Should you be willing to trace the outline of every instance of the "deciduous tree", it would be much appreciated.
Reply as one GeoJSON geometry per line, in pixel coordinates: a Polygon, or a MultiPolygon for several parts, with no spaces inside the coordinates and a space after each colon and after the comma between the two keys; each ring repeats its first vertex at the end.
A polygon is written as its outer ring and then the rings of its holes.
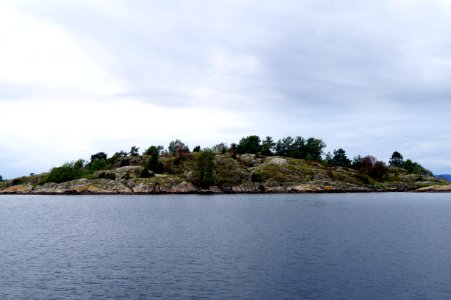
{"type": "Polygon", "coordinates": [[[150,146],[145,152],[146,155],[150,156],[148,162],[148,169],[154,172],[155,173],[162,173],[163,171],[163,166],[161,162],[159,160],[159,156],[163,148],[163,146],[150,146]]]}
{"type": "Polygon", "coordinates": [[[207,188],[210,186],[215,184],[214,169],[214,162],[215,154],[210,150],[205,150],[200,152],[197,158],[196,165],[196,175],[197,179],[196,181],[197,185],[203,188],[207,188]]]}
{"type": "Polygon", "coordinates": [[[175,155],[179,158],[183,159],[184,158],[188,155],[190,151],[188,146],[180,140],[178,139],[175,140],[170,142],[168,149],[169,154],[174,155],[175,155]]]}

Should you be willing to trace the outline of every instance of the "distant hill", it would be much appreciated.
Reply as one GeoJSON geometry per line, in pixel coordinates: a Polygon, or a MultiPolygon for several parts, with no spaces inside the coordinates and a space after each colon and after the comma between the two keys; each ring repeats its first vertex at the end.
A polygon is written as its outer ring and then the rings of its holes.
{"type": "Polygon", "coordinates": [[[437,175],[434,177],[439,178],[446,179],[447,181],[451,182],[451,175],[447,174],[443,174],[441,175],[437,175]]]}

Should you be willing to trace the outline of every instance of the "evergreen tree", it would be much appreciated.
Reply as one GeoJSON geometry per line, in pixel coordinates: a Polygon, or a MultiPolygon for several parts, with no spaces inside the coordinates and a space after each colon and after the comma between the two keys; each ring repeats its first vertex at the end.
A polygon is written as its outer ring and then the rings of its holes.
{"type": "Polygon", "coordinates": [[[348,167],[351,165],[351,161],[347,158],[346,153],[342,148],[337,149],[339,150],[334,150],[333,153],[332,164],[336,166],[348,167]]]}
{"type": "Polygon", "coordinates": [[[252,135],[241,139],[238,145],[237,146],[237,153],[240,154],[246,154],[244,153],[252,154],[256,154],[261,152],[261,146],[260,142],[261,142],[259,137],[255,135],[252,135]]]}
{"type": "Polygon", "coordinates": [[[132,146],[129,153],[131,157],[132,156],[138,156],[139,154],[139,147],[133,146],[132,146]]]}
{"type": "Polygon", "coordinates": [[[389,161],[390,166],[403,167],[404,164],[403,157],[398,151],[394,151],[389,161]]]}
{"type": "Polygon", "coordinates": [[[292,150],[294,142],[294,139],[290,136],[281,139],[280,138],[276,145],[276,154],[280,156],[288,157],[292,150]]]}
{"type": "Polygon", "coordinates": [[[273,155],[273,151],[276,144],[270,136],[267,136],[263,142],[262,141],[261,149],[261,153],[262,155],[266,155],[268,156],[273,155]]]}
{"type": "Polygon", "coordinates": [[[91,155],[91,163],[96,160],[106,160],[107,158],[107,154],[103,152],[101,152],[91,155]]]}

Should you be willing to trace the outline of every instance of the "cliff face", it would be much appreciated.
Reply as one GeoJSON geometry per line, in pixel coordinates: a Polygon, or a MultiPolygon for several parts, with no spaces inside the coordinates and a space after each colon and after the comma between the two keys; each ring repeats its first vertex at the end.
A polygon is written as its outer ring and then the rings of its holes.
{"type": "Polygon", "coordinates": [[[369,192],[392,191],[451,191],[451,185],[446,185],[444,181],[428,176],[421,176],[408,173],[404,170],[390,167],[384,179],[378,181],[363,175],[358,171],[351,169],[339,167],[329,167],[316,162],[297,159],[278,157],[261,157],[247,154],[233,158],[227,154],[215,155],[213,171],[215,183],[207,188],[196,187],[196,155],[178,161],[171,158],[162,158],[162,162],[165,166],[165,174],[149,174],[147,178],[143,178],[144,163],[145,159],[137,160],[137,165],[121,167],[113,167],[95,172],[90,179],[85,178],[59,183],[46,183],[40,185],[36,177],[23,177],[18,181],[9,181],[0,183],[0,194],[150,194],[173,193],[293,193],[318,192],[369,192]]]}

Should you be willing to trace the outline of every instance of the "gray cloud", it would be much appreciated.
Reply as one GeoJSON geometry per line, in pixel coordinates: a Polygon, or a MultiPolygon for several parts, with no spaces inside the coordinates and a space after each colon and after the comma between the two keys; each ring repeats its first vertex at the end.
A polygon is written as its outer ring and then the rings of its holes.
{"type": "MultiPolygon", "coordinates": [[[[371,153],[384,160],[395,150],[399,150],[437,172],[451,172],[448,138],[450,134],[446,127],[450,107],[451,53],[449,55],[451,30],[451,6],[441,1],[381,1],[373,2],[351,1],[209,1],[70,1],[61,2],[49,1],[10,1],[15,8],[67,34],[86,54],[95,66],[113,78],[120,88],[99,94],[83,87],[52,86],[36,88],[36,84],[24,83],[19,86],[0,81],[0,101],[37,96],[55,98],[63,94],[90,98],[106,103],[128,99],[169,109],[221,111],[244,122],[240,125],[219,127],[209,140],[213,144],[223,138],[235,139],[248,134],[272,135],[277,138],[289,135],[317,136],[325,140],[331,150],[343,146],[351,155],[371,153]]],[[[175,131],[172,133],[190,136],[194,142],[199,141],[189,132],[175,131]]]]}

